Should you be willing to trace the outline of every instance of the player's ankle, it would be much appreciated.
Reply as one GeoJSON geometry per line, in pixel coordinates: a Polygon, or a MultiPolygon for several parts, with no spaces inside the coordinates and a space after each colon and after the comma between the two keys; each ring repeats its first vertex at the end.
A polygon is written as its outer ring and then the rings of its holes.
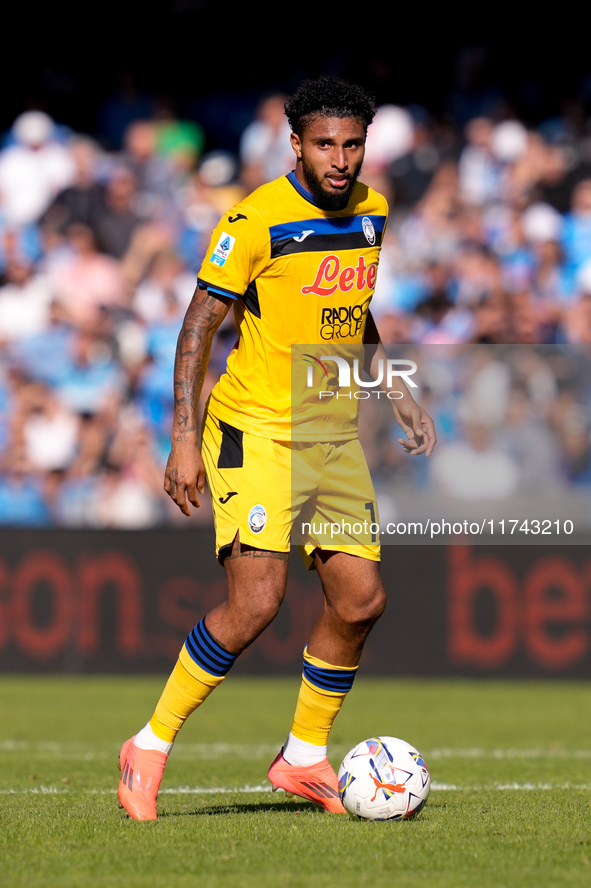
{"type": "Polygon", "coordinates": [[[283,757],[290,765],[302,767],[306,767],[317,764],[324,760],[327,755],[327,749],[326,745],[320,746],[303,740],[295,736],[290,732],[283,748],[283,757]]]}
{"type": "Polygon", "coordinates": [[[137,748],[144,749],[158,750],[168,755],[172,749],[174,741],[170,742],[164,741],[155,734],[149,722],[135,735],[134,742],[137,748]]]}

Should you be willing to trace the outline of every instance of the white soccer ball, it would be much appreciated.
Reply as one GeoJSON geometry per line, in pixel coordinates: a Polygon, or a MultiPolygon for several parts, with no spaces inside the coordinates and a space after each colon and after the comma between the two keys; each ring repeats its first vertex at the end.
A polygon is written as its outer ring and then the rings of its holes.
{"type": "Polygon", "coordinates": [[[387,736],[381,736],[362,741],[345,756],[338,772],[338,786],[344,808],[351,814],[368,820],[400,820],[414,818],[426,803],[430,790],[430,773],[419,751],[404,740],[387,736]]]}

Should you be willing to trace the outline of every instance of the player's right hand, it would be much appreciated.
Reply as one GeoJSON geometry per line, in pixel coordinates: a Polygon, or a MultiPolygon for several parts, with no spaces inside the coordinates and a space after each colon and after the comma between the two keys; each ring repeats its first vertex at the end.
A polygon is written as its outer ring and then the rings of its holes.
{"type": "Polygon", "coordinates": [[[189,517],[191,513],[189,507],[189,502],[198,509],[200,505],[197,494],[203,494],[205,487],[205,469],[199,448],[193,443],[187,442],[173,447],[168,458],[164,479],[164,490],[177,505],[183,514],[189,517]]]}

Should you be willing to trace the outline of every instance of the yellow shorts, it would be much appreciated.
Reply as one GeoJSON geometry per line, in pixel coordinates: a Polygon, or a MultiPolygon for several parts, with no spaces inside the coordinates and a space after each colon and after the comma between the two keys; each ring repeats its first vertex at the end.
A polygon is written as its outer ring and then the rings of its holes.
{"type": "Polygon", "coordinates": [[[216,533],[216,554],[221,563],[229,550],[238,532],[241,543],[269,551],[289,552],[292,543],[297,545],[308,567],[312,565],[312,553],[317,548],[330,551],[342,551],[374,561],[380,561],[377,507],[374,489],[361,446],[357,439],[334,443],[278,441],[249,434],[217,419],[207,413],[202,438],[202,452],[211,493],[216,533]]]}

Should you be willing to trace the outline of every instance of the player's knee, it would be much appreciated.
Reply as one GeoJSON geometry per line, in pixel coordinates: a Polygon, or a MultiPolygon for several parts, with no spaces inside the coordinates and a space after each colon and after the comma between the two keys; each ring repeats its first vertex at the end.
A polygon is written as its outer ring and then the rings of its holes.
{"type": "Polygon", "coordinates": [[[282,595],[273,592],[259,597],[252,603],[250,615],[252,622],[264,628],[276,618],[281,605],[282,595]]]}
{"type": "Polygon", "coordinates": [[[370,588],[362,590],[347,597],[345,601],[340,602],[336,607],[337,614],[342,621],[350,625],[355,625],[361,628],[369,628],[381,617],[386,605],[386,593],[380,581],[370,588]]]}
{"type": "Polygon", "coordinates": [[[240,612],[240,619],[246,634],[255,637],[267,627],[276,617],[280,608],[284,595],[284,589],[279,585],[271,583],[252,584],[246,595],[240,596],[240,600],[236,601],[236,607],[240,612]]]}
{"type": "Polygon", "coordinates": [[[282,598],[281,594],[257,594],[257,590],[253,589],[248,600],[231,598],[223,605],[225,609],[224,618],[226,625],[232,628],[232,649],[233,653],[240,653],[252,643],[267,627],[275,618],[279,610],[282,598]]]}
{"type": "Polygon", "coordinates": [[[384,612],[386,606],[387,600],[386,592],[381,582],[376,590],[372,600],[372,621],[374,622],[378,620],[384,612]]]}
{"type": "Polygon", "coordinates": [[[366,601],[363,601],[360,605],[360,615],[362,623],[372,625],[376,622],[383,613],[386,605],[386,594],[381,582],[373,591],[366,601]]]}

